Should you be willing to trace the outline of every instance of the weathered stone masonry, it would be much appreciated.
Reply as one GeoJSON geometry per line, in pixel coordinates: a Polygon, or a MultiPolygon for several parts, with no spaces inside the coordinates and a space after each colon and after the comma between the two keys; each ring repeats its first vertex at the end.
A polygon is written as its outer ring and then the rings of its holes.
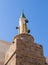
{"type": "Polygon", "coordinates": [[[43,47],[41,45],[34,43],[34,39],[31,35],[27,34],[20,34],[16,36],[15,36],[13,41],[15,42],[13,43],[12,44],[9,49],[5,56],[5,65],[47,65],[46,60],[46,59],[43,54],[43,47]]]}

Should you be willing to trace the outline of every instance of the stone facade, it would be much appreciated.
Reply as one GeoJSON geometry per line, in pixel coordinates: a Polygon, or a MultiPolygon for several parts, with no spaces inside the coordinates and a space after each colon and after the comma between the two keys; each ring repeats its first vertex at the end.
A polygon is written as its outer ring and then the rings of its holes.
{"type": "Polygon", "coordinates": [[[3,65],[5,61],[5,54],[9,48],[10,44],[11,43],[1,40],[0,41],[0,65],[3,65]]]}
{"type": "Polygon", "coordinates": [[[46,59],[43,54],[43,49],[42,45],[36,44],[34,41],[34,40],[33,36],[32,36],[28,34],[20,34],[16,36],[15,36],[13,41],[15,42],[13,43],[12,44],[7,52],[5,56],[5,63],[3,64],[8,65],[47,65],[46,60],[46,59]]]}
{"type": "Polygon", "coordinates": [[[46,62],[48,63],[48,58],[46,58],[46,62]]]}

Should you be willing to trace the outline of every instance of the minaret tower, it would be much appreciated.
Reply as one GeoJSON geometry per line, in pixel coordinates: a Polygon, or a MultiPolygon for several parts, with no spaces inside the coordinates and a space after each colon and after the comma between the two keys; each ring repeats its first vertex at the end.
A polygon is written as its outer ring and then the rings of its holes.
{"type": "Polygon", "coordinates": [[[34,37],[32,35],[28,34],[29,30],[28,31],[27,25],[28,21],[25,16],[24,13],[22,13],[20,18],[19,21],[19,27],[17,27],[15,28],[19,30],[19,34],[17,35],[13,38],[13,42],[10,46],[10,47],[6,53],[5,56],[5,61],[4,65],[48,65],[46,62],[46,58],[45,58],[43,53],[43,49],[42,45],[38,44],[36,44],[35,40],[34,42],[34,37]]]}
{"type": "Polygon", "coordinates": [[[29,33],[30,31],[29,29],[28,31],[27,25],[28,21],[23,12],[22,11],[21,17],[19,19],[19,27],[17,27],[15,28],[19,30],[19,34],[25,33],[29,33]]]}

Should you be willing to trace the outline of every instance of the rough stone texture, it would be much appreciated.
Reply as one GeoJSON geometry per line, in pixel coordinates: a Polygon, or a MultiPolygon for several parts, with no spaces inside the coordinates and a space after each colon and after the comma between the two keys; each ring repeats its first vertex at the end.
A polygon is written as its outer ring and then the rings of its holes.
{"type": "Polygon", "coordinates": [[[46,58],[46,62],[48,63],[48,58],[46,58]]]}
{"type": "Polygon", "coordinates": [[[16,65],[16,54],[14,54],[14,55],[7,65],[16,65]]]}
{"type": "Polygon", "coordinates": [[[8,49],[9,49],[10,43],[2,40],[0,40],[0,65],[3,65],[5,60],[5,54],[8,49]]]}
{"type": "Polygon", "coordinates": [[[43,54],[43,47],[41,45],[37,44],[34,43],[34,39],[31,35],[27,34],[21,34],[14,37],[14,42],[9,49],[5,56],[5,65],[47,65],[46,60],[46,59],[43,54]]]}
{"type": "Polygon", "coordinates": [[[5,58],[5,63],[6,63],[15,51],[16,50],[16,46],[17,45],[13,44],[11,45],[10,46],[10,47],[6,53],[5,58]]]}

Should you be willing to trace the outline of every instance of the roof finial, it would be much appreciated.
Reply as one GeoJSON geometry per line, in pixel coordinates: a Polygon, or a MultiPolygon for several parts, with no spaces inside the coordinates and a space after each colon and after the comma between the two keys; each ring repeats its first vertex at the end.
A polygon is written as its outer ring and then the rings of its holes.
{"type": "Polygon", "coordinates": [[[24,11],[22,11],[21,16],[21,18],[26,18],[24,14],[24,11]]]}

